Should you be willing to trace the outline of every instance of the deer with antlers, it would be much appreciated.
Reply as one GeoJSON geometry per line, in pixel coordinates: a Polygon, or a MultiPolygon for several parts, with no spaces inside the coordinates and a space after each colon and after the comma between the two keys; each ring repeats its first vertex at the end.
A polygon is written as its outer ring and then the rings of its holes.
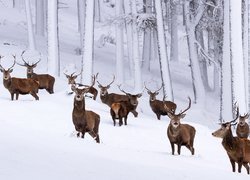
{"type": "MultiPolygon", "coordinates": [[[[72,86],[74,86],[72,85],[81,87],[83,86],[88,87],[87,85],[79,84],[81,83],[76,83],[76,81],[77,77],[82,73],[80,73],[76,75],[74,75],[75,73],[74,71],[73,73],[69,75],[69,74],[64,73],[66,77],[68,80],[68,85],[72,86]]],[[[87,92],[93,95],[93,98],[95,101],[98,93],[97,89],[92,86],[89,88],[89,92],[87,92]]],[[[98,74],[98,72],[95,76],[95,80],[97,78],[98,74]]],[[[74,92],[68,92],[68,94],[72,94],[74,92]]],[[[94,83],[95,85],[95,82],[94,83]]]]}
{"type": "Polygon", "coordinates": [[[98,114],[92,111],[89,111],[85,109],[85,99],[84,94],[88,92],[91,86],[92,87],[94,85],[94,81],[93,79],[92,85],[81,89],[78,88],[73,85],[72,86],[72,90],[75,94],[74,101],[74,105],[73,109],[72,116],[73,123],[77,132],[77,137],[80,137],[80,134],[82,134],[81,136],[83,139],[86,132],[87,132],[95,139],[97,143],[100,143],[99,135],[99,131],[100,117],[98,114]]]}
{"type": "MultiPolygon", "coordinates": [[[[15,93],[16,95],[16,100],[18,100],[19,94],[25,95],[26,94],[30,94],[37,100],[39,100],[39,98],[37,95],[39,86],[39,82],[33,79],[27,78],[29,79],[21,78],[11,77],[10,73],[11,74],[13,70],[13,68],[16,62],[16,57],[17,56],[13,55],[14,59],[14,61],[13,65],[9,68],[7,69],[3,68],[1,64],[0,65],[0,70],[3,74],[3,84],[6,89],[8,89],[11,95],[11,100],[15,99],[14,98],[15,93]]],[[[0,59],[4,58],[2,57],[4,56],[0,56],[0,59]]]]}
{"type": "Polygon", "coordinates": [[[55,93],[54,92],[54,88],[55,78],[52,76],[48,74],[38,74],[34,73],[34,69],[41,60],[41,59],[39,60],[35,63],[30,64],[24,60],[23,54],[26,52],[24,50],[21,55],[22,59],[24,63],[24,64],[17,63],[18,65],[23,66],[27,68],[27,78],[31,78],[39,82],[39,89],[46,89],[47,92],[51,94],[55,93]]]}
{"type": "Polygon", "coordinates": [[[176,144],[178,148],[177,151],[180,156],[181,150],[181,146],[186,146],[190,151],[193,156],[195,151],[193,145],[196,132],[196,131],[194,127],[188,124],[183,124],[179,121],[184,118],[186,114],[184,114],[186,111],[190,109],[191,105],[191,100],[188,96],[189,101],[189,105],[188,106],[185,110],[180,112],[179,114],[175,114],[171,112],[171,110],[165,103],[164,106],[165,108],[168,112],[168,114],[167,114],[170,119],[170,123],[167,130],[167,134],[171,145],[172,151],[172,155],[174,155],[175,148],[174,145],[176,144]]]}
{"type": "Polygon", "coordinates": [[[103,103],[109,106],[110,108],[111,106],[114,102],[124,101],[128,101],[129,99],[129,97],[125,95],[122,95],[114,93],[108,93],[108,90],[113,82],[114,82],[115,78],[115,76],[113,76],[113,78],[111,82],[107,85],[105,86],[103,85],[98,81],[97,80],[98,86],[100,89],[100,98],[102,102],[103,103]]]}
{"type": "Polygon", "coordinates": [[[138,111],[137,113],[136,109],[138,105],[138,97],[139,99],[142,95],[142,93],[134,94],[133,94],[126,92],[122,89],[121,90],[121,85],[118,85],[118,89],[119,88],[121,92],[125,93],[129,100],[121,101],[112,103],[110,110],[110,114],[111,114],[113,121],[115,127],[116,123],[115,119],[119,119],[119,125],[120,127],[123,123],[122,119],[124,118],[124,124],[127,125],[127,119],[129,112],[132,112],[135,117],[139,116],[138,115],[138,111]]]}
{"type": "Polygon", "coordinates": [[[248,112],[247,114],[246,114],[243,116],[239,116],[239,121],[236,129],[236,133],[239,138],[248,138],[250,130],[249,131],[249,126],[247,122],[245,121],[248,120],[249,116],[248,112]]]}
{"type": "Polygon", "coordinates": [[[227,153],[228,156],[232,166],[232,171],[235,172],[235,163],[239,164],[238,165],[238,171],[240,174],[242,166],[243,165],[246,169],[248,174],[249,174],[249,170],[250,156],[250,140],[249,140],[245,138],[234,137],[231,128],[232,125],[236,125],[237,122],[235,122],[239,116],[239,109],[237,108],[236,118],[233,120],[225,123],[221,123],[221,127],[211,134],[215,137],[222,138],[222,144],[227,153]]]}
{"type": "Polygon", "coordinates": [[[168,106],[168,108],[170,111],[170,112],[174,114],[177,106],[176,105],[174,102],[170,101],[165,101],[166,96],[164,96],[163,100],[163,101],[158,100],[157,101],[156,97],[159,93],[159,92],[163,86],[163,84],[158,90],[154,91],[154,92],[147,88],[145,82],[144,85],[145,89],[146,87],[147,92],[149,95],[149,103],[152,110],[156,115],[158,120],[160,120],[162,114],[164,116],[168,114],[168,112],[164,107],[164,103],[162,102],[164,101],[166,106],[168,106]]]}

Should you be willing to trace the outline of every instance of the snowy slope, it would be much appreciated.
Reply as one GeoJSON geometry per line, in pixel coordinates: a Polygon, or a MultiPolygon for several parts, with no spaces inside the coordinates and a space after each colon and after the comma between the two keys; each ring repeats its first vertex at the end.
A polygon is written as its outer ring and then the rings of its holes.
{"type": "MultiPolygon", "coordinates": [[[[0,128],[0,179],[7,180],[25,179],[30,180],[52,180],[85,179],[107,179],[111,180],[122,179],[131,180],[174,179],[179,180],[188,179],[192,180],[209,179],[220,179],[224,178],[228,180],[243,179],[250,179],[243,167],[241,174],[231,172],[231,166],[227,156],[221,144],[221,140],[211,136],[212,132],[220,126],[216,124],[218,117],[218,102],[216,97],[208,95],[206,109],[202,109],[197,105],[193,104],[182,123],[191,123],[196,129],[195,146],[195,152],[194,156],[183,146],[181,155],[171,155],[171,150],[166,131],[169,121],[168,117],[162,117],[162,121],[158,121],[149,106],[147,92],[143,92],[143,97],[139,99],[138,118],[129,115],[127,126],[114,127],[109,112],[108,106],[102,104],[99,98],[95,101],[86,98],[86,108],[94,111],[101,116],[100,131],[101,144],[97,144],[87,133],[84,140],[76,137],[72,120],[73,96],[66,96],[67,84],[66,77],[56,77],[55,94],[51,95],[44,90],[39,91],[40,101],[35,101],[31,95],[20,96],[18,101],[10,101],[10,95],[0,82],[0,105],[1,109],[0,128]]],[[[12,64],[11,54],[19,54],[26,46],[26,32],[23,26],[19,29],[19,24],[23,24],[24,19],[23,12],[13,11],[19,15],[19,20],[12,17],[6,18],[6,24],[0,26],[0,54],[6,56],[0,63],[7,68],[12,64]],[[12,45],[3,45],[6,41],[12,45]]],[[[73,63],[77,64],[80,57],[73,54],[77,44],[76,29],[67,24],[77,25],[72,20],[74,10],[70,8],[61,11],[65,17],[60,20],[61,26],[68,27],[61,32],[61,58],[63,66],[62,71],[73,63]]],[[[172,70],[176,101],[179,111],[188,105],[187,95],[192,97],[191,84],[189,78],[190,74],[187,64],[175,63],[172,70]]],[[[111,44],[101,48],[95,47],[95,60],[94,71],[101,73],[100,82],[107,83],[111,81],[114,70],[114,48],[111,44]]],[[[12,76],[25,77],[26,72],[24,68],[16,65],[12,76]]],[[[157,68],[152,73],[143,76],[145,81],[157,79],[158,75],[157,68]]],[[[37,67],[37,72],[46,72],[46,55],[37,67]]],[[[47,52],[42,39],[38,45],[42,52],[47,52]]],[[[127,76],[125,89],[129,91],[131,79],[127,76]]],[[[115,84],[110,91],[119,92],[115,84]]],[[[97,35],[101,34],[99,29],[97,35]]]]}

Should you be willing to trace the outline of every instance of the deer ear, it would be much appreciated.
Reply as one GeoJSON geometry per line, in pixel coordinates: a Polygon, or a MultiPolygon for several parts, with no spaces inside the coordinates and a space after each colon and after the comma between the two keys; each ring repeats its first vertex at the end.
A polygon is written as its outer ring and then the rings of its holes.
{"type": "Polygon", "coordinates": [[[73,76],[74,79],[78,78],[77,77],[77,75],[73,76]]]}
{"type": "Polygon", "coordinates": [[[167,115],[171,120],[173,117],[174,116],[170,113],[167,113],[167,115]]]}
{"type": "Polygon", "coordinates": [[[150,96],[150,91],[148,91],[147,92],[150,96]]]}
{"type": "Polygon", "coordinates": [[[12,73],[13,71],[13,69],[11,69],[10,68],[9,73],[12,73]]]}
{"type": "Polygon", "coordinates": [[[66,78],[69,78],[71,76],[67,75],[66,74],[66,78]]]}
{"type": "Polygon", "coordinates": [[[142,93],[136,95],[138,96],[136,97],[140,98],[142,95],[142,93]]]}
{"type": "Polygon", "coordinates": [[[158,92],[154,93],[157,95],[160,93],[158,92]]]}
{"type": "Polygon", "coordinates": [[[110,87],[110,85],[108,85],[107,88],[108,90],[110,87]]]}
{"type": "Polygon", "coordinates": [[[102,86],[100,85],[97,86],[100,88],[102,88],[102,86]]]}
{"type": "Polygon", "coordinates": [[[3,69],[0,69],[1,72],[4,72],[3,69]]]}
{"type": "Polygon", "coordinates": [[[181,114],[181,116],[179,117],[183,118],[187,115],[185,114],[181,114]]]}
{"type": "Polygon", "coordinates": [[[74,84],[73,86],[72,84],[71,89],[74,93],[76,89],[75,85],[74,84]]]}

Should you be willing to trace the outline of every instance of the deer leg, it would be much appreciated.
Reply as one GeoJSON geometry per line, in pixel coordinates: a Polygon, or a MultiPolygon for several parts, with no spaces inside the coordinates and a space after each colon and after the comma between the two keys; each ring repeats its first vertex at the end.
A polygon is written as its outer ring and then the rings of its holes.
{"type": "Polygon", "coordinates": [[[247,174],[250,174],[249,170],[250,172],[249,168],[248,163],[243,163],[243,165],[246,169],[247,170],[247,174]]]}
{"type": "Polygon", "coordinates": [[[127,125],[127,116],[125,116],[124,119],[125,125],[127,125]]]}
{"type": "Polygon", "coordinates": [[[133,113],[134,117],[137,117],[138,116],[138,112],[137,112],[134,110],[130,111],[133,113]]]}
{"type": "Polygon", "coordinates": [[[92,129],[90,132],[89,130],[89,134],[95,139],[97,143],[100,143],[99,136],[100,135],[96,134],[92,129]]]}
{"type": "Polygon", "coordinates": [[[171,143],[172,155],[174,155],[174,149],[175,151],[174,144],[175,143],[170,142],[171,143]]]}
{"type": "Polygon", "coordinates": [[[235,172],[235,161],[229,157],[230,159],[230,160],[232,167],[232,171],[235,172]]]}
{"type": "Polygon", "coordinates": [[[120,115],[119,120],[119,126],[123,125],[122,117],[120,115]]]}
{"type": "Polygon", "coordinates": [[[178,146],[178,150],[177,151],[180,156],[181,150],[181,145],[180,144],[176,145],[178,146]]]}
{"type": "Polygon", "coordinates": [[[112,115],[113,123],[114,127],[116,124],[115,116],[114,118],[112,115]]]}
{"type": "Polygon", "coordinates": [[[160,114],[156,114],[158,120],[160,120],[161,115],[160,114]]]}
{"type": "Polygon", "coordinates": [[[35,92],[33,91],[29,93],[37,100],[39,100],[39,98],[35,92]]]}
{"type": "Polygon", "coordinates": [[[186,145],[186,147],[190,150],[192,155],[194,155],[194,148],[190,145],[186,145]]]}
{"type": "Polygon", "coordinates": [[[19,93],[16,93],[16,99],[17,101],[19,97],[19,93]]]}
{"type": "Polygon", "coordinates": [[[241,173],[242,163],[243,162],[238,162],[238,172],[241,173]]]}
{"type": "Polygon", "coordinates": [[[14,93],[11,93],[11,99],[13,102],[14,98],[14,93]]]}

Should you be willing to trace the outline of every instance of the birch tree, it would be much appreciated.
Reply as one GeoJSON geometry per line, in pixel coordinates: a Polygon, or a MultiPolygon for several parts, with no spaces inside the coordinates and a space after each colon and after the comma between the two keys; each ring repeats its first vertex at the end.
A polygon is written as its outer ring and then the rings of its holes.
{"type": "MultiPolygon", "coordinates": [[[[117,82],[121,83],[122,85],[124,82],[124,52],[123,32],[123,25],[117,23],[116,26],[116,78],[117,82]]],[[[121,16],[123,13],[123,0],[116,0],[116,7],[115,5],[116,12],[116,16],[121,16]]]]}
{"type": "Polygon", "coordinates": [[[243,58],[242,37],[242,1],[236,1],[232,0],[231,3],[231,12],[230,16],[231,18],[231,29],[232,59],[232,69],[233,77],[232,75],[233,87],[233,92],[235,101],[237,101],[239,105],[240,113],[243,114],[247,112],[245,88],[246,88],[245,84],[244,63],[243,58]]]}
{"type": "Polygon", "coordinates": [[[203,15],[205,7],[205,5],[203,2],[199,2],[198,6],[195,13],[190,11],[190,2],[189,0],[185,0],[184,2],[185,20],[187,36],[188,48],[189,52],[189,56],[191,68],[191,73],[193,86],[194,96],[194,102],[197,103],[204,105],[205,101],[205,90],[202,81],[201,77],[201,73],[199,65],[197,50],[196,43],[195,30],[199,22],[203,15]]]}
{"type": "Polygon", "coordinates": [[[161,71],[161,75],[163,87],[163,94],[168,96],[168,98],[172,101],[174,101],[173,93],[169,67],[168,60],[165,36],[164,30],[163,17],[162,10],[162,6],[161,1],[155,1],[155,5],[157,24],[157,34],[159,57],[160,66],[161,71]]]}
{"type": "Polygon", "coordinates": [[[30,50],[34,50],[36,49],[35,44],[34,32],[33,28],[32,17],[30,6],[30,0],[25,0],[26,17],[27,21],[28,37],[29,44],[29,48],[30,50]]]}
{"type": "Polygon", "coordinates": [[[92,79],[93,67],[93,52],[94,34],[94,1],[92,0],[86,0],[86,8],[85,25],[84,42],[83,61],[83,69],[82,73],[84,73],[83,79],[83,83],[86,84],[91,84],[92,79]]]}
{"type": "Polygon", "coordinates": [[[47,25],[48,31],[48,72],[53,75],[56,76],[60,76],[60,68],[59,51],[59,47],[58,28],[58,0],[49,0],[48,3],[48,21],[47,25]]]}
{"type": "Polygon", "coordinates": [[[47,7],[46,0],[36,0],[36,34],[42,36],[46,35],[45,34],[46,24],[46,18],[45,7],[47,7]]]}
{"type": "Polygon", "coordinates": [[[223,120],[232,119],[232,86],[231,81],[232,83],[231,72],[231,60],[230,53],[231,55],[230,48],[231,50],[230,43],[230,17],[230,1],[226,0],[224,2],[224,11],[223,36],[223,58],[222,65],[221,82],[222,86],[221,93],[221,98],[220,115],[220,119],[223,120]]]}
{"type": "Polygon", "coordinates": [[[171,22],[171,41],[170,56],[170,60],[174,61],[178,61],[178,53],[179,55],[178,48],[178,13],[177,15],[178,9],[178,0],[170,0],[171,22]]]}

